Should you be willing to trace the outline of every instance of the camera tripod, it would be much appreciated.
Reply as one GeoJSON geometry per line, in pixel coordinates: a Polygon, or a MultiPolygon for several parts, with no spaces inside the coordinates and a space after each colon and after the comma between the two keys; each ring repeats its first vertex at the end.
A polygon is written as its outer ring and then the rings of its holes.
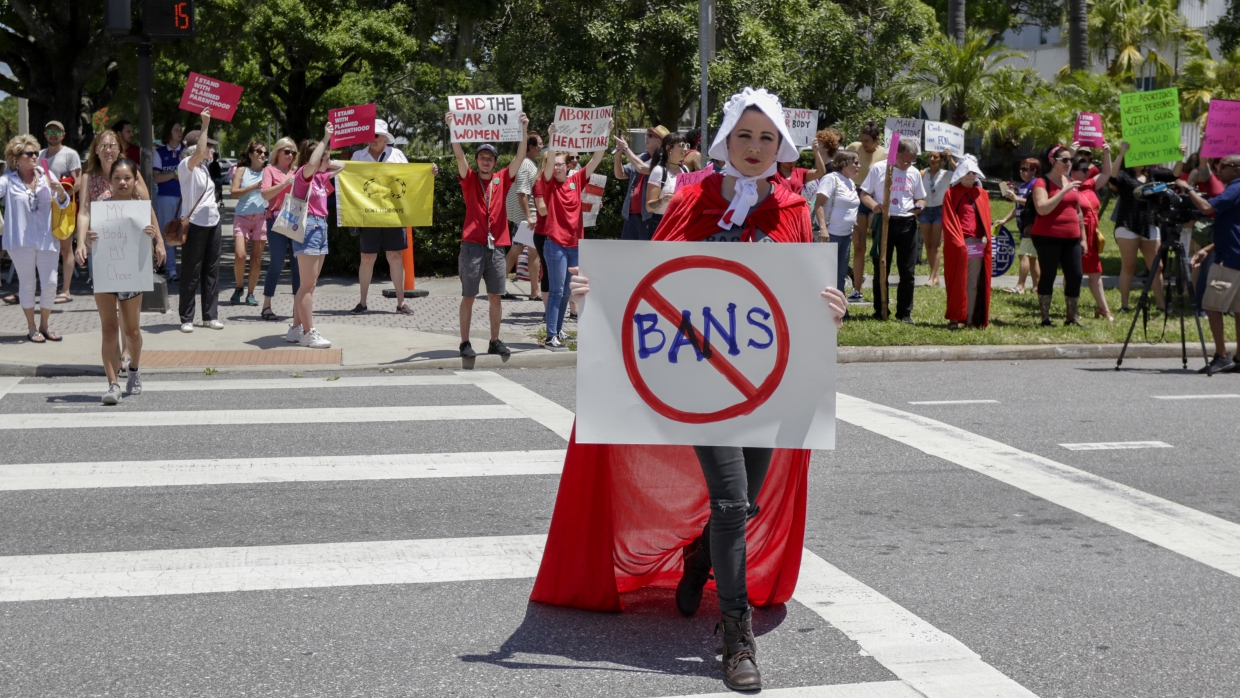
{"type": "Polygon", "coordinates": [[[1212,375],[1209,367],[1210,361],[1199,316],[1196,311],[1194,299],[1189,288],[1191,276],[1189,262],[1179,238],[1179,226],[1170,224],[1160,224],[1161,243],[1153,265],[1144,284],[1132,321],[1115,368],[1119,370],[1135,329],[1138,319],[1146,316],[1150,308],[1153,282],[1160,271],[1171,268],[1176,271],[1175,284],[1164,284],[1164,299],[1169,317],[1174,303],[1179,320],[1181,333],[1182,365],[1186,370],[1188,358],[1185,313],[1186,304],[1195,321],[1206,367],[1206,376],[1212,375]]]}

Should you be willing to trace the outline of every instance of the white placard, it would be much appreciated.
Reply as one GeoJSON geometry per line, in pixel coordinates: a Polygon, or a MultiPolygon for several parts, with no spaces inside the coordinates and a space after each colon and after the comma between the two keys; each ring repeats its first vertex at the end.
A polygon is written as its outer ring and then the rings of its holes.
{"type": "Polygon", "coordinates": [[[597,221],[607,180],[605,175],[594,173],[590,178],[581,195],[582,205],[583,227],[594,227],[597,221]]]}
{"type": "Polygon", "coordinates": [[[891,133],[896,132],[901,133],[901,140],[909,139],[920,145],[922,139],[923,127],[923,119],[886,118],[884,132],[884,144],[890,145],[891,141],[891,133]]]}
{"type": "Polygon", "coordinates": [[[153,290],[153,274],[152,243],[144,229],[152,223],[150,201],[102,201],[90,203],[90,229],[98,232],[98,239],[92,243],[91,254],[93,289],[96,293],[141,292],[153,290]]]}
{"type": "Polygon", "coordinates": [[[837,249],[835,244],[658,243],[587,239],[580,242],[580,268],[592,287],[579,319],[577,389],[577,441],[583,443],[672,444],[833,449],[834,445],[836,331],[822,290],[834,281],[837,249]],[[683,319],[686,312],[694,332],[676,330],[683,319]]]}
{"type": "Polygon", "coordinates": [[[554,151],[583,152],[592,152],[605,149],[609,146],[610,136],[610,125],[613,110],[612,106],[589,108],[579,108],[556,106],[554,122],[550,130],[549,150],[554,151]]]}
{"type": "Polygon", "coordinates": [[[449,96],[448,103],[452,115],[451,142],[518,142],[521,137],[520,115],[522,111],[521,94],[507,95],[493,95],[449,96]]]}
{"type": "Polygon", "coordinates": [[[793,143],[800,149],[809,149],[812,145],[817,131],[818,117],[818,110],[784,108],[784,114],[786,123],[793,143]]]}
{"type": "Polygon", "coordinates": [[[925,121],[925,151],[937,151],[950,150],[955,157],[962,157],[965,153],[964,149],[965,135],[963,129],[942,122],[932,121],[925,121]]]}

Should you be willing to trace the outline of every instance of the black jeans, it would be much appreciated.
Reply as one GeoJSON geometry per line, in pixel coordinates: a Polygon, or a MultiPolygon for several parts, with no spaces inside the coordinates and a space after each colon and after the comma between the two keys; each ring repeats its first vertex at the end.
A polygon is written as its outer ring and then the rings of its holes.
{"type": "Polygon", "coordinates": [[[546,261],[543,253],[546,240],[546,236],[534,233],[535,248],[540,264],[540,279],[539,283],[541,292],[549,292],[549,287],[548,276],[546,272],[546,261]]]}
{"type": "Polygon", "coordinates": [[[746,521],[759,513],[756,501],[767,473],[774,449],[755,448],[694,446],[694,450],[702,467],[710,499],[710,518],[703,532],[703,543],[710,552],[721,611],[743,611],[749,607],[746,579],[746,521]]]}
{"type": "Polygon", "coordinates": [[[202,316],[204,322],[218,318],[218,297],[219,265],[221,253],[221,228],[219,224],[211,227],[200,226],[190,223],[185,242],[182,246],[183,254],[179,278],[179,310],[182,323],[192,323],[195,315],[195,294],[201,289],[203,309],[202,316]]]}
{"type": "Polygon", "coordinates": [[[1064,275],[1064,292],[1066,298],[1079,298],[1082,278],[1083,278],[1081,241],[1079,237],[1069,238],[1059,238],[1032,234],[1031,238],[1037,251],[1041,274],[1037,290],[1039,295],[1052,295],[1057,270],[1062,267],[1064,275]]]}
{"type": "MultiPolygon", "coordinates": [[[[916,216],[901,217],[897,216],[890,219],[886,254],[889,266],[894,260],[899,273],[899,281],[897,289],[895,318],[900,319],[911,317],[913,306],[918,230],[916,216]]],[[[872,229],[876,240],[871,254],[876,270],[873,280],[875,315],[881,315],[880,274],[878,267],[879,258],[877,254],[881,242],[881,215],[874,215],[876,223],[872,229]]]]}

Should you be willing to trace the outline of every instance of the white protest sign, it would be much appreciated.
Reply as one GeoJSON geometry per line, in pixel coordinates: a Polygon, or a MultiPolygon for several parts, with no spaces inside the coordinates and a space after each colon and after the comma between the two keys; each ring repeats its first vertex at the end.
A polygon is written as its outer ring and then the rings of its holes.
{"type": "Polygon", "coordinates": [[[601,208],[602,197],[604,193],[607,179],[606,175],[597,174],[592,175],[582,191],[581,197],[582,205],[583,227],[592,227],[596,225],[598,216],[601,208]]]}
{"type": "Polygon", "coordinates": [[[448,103],[452,115],[451,132],[451,142],[515,142],[521,139],[520,115],[522,111],[521,95],[477,95],[473,96],[449,96],[448,103]]]}
{"type": "Polygon", "coordinates": [[[784,108],[785,119],[793,144],[800,149],[808,149],[812,146],[816,133],[818,121],[818,110],[784,108]]]}
{"type": "Polygon", "coordinates": [[[92,243],[91,254],[93,289],[98,293],[153,291],[152,244],[144,229],[151,224],[151,201],[100,201],[91,203],[90,216],[90,229],[98,233],[98,239],[92,243]]]}
{"type": "Polygon", "coordinates": [[[965,153],[964,149],[965,135],[963,129],[942,122],[932,121],[925,121],[925,150],[940,152],[947,149],[956,157],[962,157],[965,153]]]}
{"type": "Polygon", "coordinates": [[[923,120],[919,119],[887,118],[884,129],[884,143],[889,145],[891,142],[891,135],[894,131],[900,133],[902,140],[908,139],[917,144],[921,143],[923,128],[923,120]]]}
{"type": "Polygon", "coordinates": [[[730,244],[714,242],[663,244],[589,239],[580,241],[580,268],[590,280],[591,290],[579,318],[576,439],[579,443],[670,444],[833,449],[834,445],[836,330],[822,290],[833,282],[837,249],[835,244],[730,244]]]}
{"type": "Polygon", "coordinates": [[[612,117],[612,106],[589,108],[576,108],[557,106],[550,134],[549,151],[591,152],[607,149],[610,139],[610,125],[612,117]]]}

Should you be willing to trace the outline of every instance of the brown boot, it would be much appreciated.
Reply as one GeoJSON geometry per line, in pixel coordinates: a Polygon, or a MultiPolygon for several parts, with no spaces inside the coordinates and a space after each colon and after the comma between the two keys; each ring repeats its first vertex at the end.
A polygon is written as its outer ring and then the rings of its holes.
{"type": "Polygon", "coordinates": [[[716,632],[723,631],[724,639],[722,658],[725,685],[732,690],[743,691],[755,691],[761,689],[761,677],[756,662],[756,641],[753,634],[751,617],[752,609],[741,611],[722,611],[723,618],[716,627],[716,632]]]}
{"type": "Polygon", "coordinates": [[[704,586],[711,577],[710,572],[712,566],[709,548],[709,540],[704,533],[682,549],[683,563],[683,574],[676,590],[676,602],[678,610],[685,616],[693,616],[699,608],[704,586]]]}

